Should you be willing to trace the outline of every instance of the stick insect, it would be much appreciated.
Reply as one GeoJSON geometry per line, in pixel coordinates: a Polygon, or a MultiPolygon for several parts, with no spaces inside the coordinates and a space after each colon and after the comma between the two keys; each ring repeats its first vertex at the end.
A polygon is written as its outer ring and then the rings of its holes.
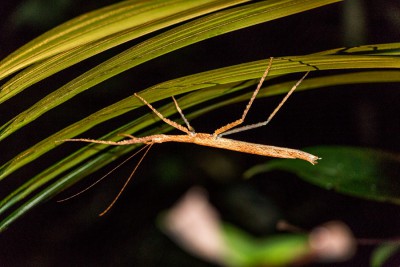
{"type": "MultiPolygon", "coordinates": [[[[312,164],[316,164],[319,157],[306,152],[294,149],[239,141],[222,137],[223,136],[249,130],[267,125],[295,90],[305,78],[309,72],[305,73],[303,77],[292,87],[283,99],[266,120],[258,123],[237,127],[243,123],[260,89],[272,66],[273,59],[271,56],[268,66],[265,71],[242,114],[241,118],[225,125],[215,130],[213,134],[205,133],[196,133],[194,129],[184,115],[175,98],[172,98],[176,108],[186,125],[185,127],[165,117],[143,98],[135,92],[134,96],[136,97],[147,106],[163,121],[173,127],[185,133],[186,134],[174,135],[157,134],[141,137],[137,137],[127,134],[122,135],[129,138],[121,141],[112,141],[81,138],[73,139],[65,139],[60,141],[85,142],[121,146],[122,145],[129,145],[141,143],[146,144],[148,148],[118,194],[110,205],[100,215],[104,215],[115,203],[129,182],[137,168],[153,144],[157,143],[172,142],[191,143],[199,145],[212,147],[252,154],[271,157],[293,159],[301,159],[309,162],[312,164]]],[[[64,200],[69,199],[85,191],[93,186],[94,184],[80,192],[64,200]]],[[[110,172],[98,180],[95,184],[107,176],[110,172]]],[[[126,161],[117,166],[118,167],[126,161]]]]}

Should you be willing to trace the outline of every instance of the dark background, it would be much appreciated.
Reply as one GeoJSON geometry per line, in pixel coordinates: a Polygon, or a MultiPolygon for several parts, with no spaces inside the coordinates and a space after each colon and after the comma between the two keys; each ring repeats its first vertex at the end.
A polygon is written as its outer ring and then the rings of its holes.
{"type": "MultiPolygon", "coordinates": [[[[202,185],[209,191],[211,200],[221,213],[224,219],[253,234],[263,236],[273,233],[276,220],[283,219],[308,230],[329,220],[340,220],[348,224],[356,236],[362,238],[392,238],[400,235],[400,207],[388,204],[376,203],[345,196],[310,185],[289,174],[278,172],[264,174],[247,181],[242,180],[242,173],[253,165],[265,162],[265,158],[186,144],[163,144],[154,147],[138,170],[133,181],[112,210],[104,217],[97,216],[113,199],[136,164],[134,160],[115,171],[107,180],[88,192],[68,202],[60,204],[52,200],[36,208],[14,224],[0,236],[0,266],[9,266],[205,266],[209,265],[183,252],[158,230],[156,222],[160,212],[167,210],[191,185],[202,185]]],[[[107,105],[159,82],[207,70],[275,56],[301,55],[339,47],[400,41],[400,5],[398,1],[349,0],[344,3],[339,3],[242,30],[205,41],[166,55],[141,65],[97,86],[40,118],[0,143],[1,159],[3,163],[50,134],[107,105]]],[[[399,153],[399,84],[363,84],[326,88],[295,94],[268,127],[236,135],[236,139],[266,144],[298,148],[317,145],[347,145],[376,148],[399,153]]],[[[33,0],[8,1],[1,4],[0,29],[0,59],[31,39],[59,24],[78,15],[115,2],[110,1],[33,0]]],[[[101,54],[42,82],[0,106],[0,123],[4,123],[61,85],[102,61],[140,41],[138,40],[101,54]]],[[[53,159],[68,155],[79,146],[66,146],[16,172],[2,183],[2,194],[51,164],[53,159]]],[[[211,132],[216,128],[239,117],[245,104],[230,106],[193,120],[192,124],[199,132],[211,132]]],[[[258,121],[266,117],[280,100],[280,96],[257,100],[249,116],[249,121],[258,121]]],[[[372,246],[362,246],[351,262],[320,266],[367,266],[372,246]]],[[[138,114],[130,113],[89,132],[84,136],[99,136],[138,114]]],[[[65,196],[77,192],[109,171],[113,166],[108,166],[66,192],[65,196]]],[[[396,259],[392,259],[389,266],[397,266],[396,259]]]]}

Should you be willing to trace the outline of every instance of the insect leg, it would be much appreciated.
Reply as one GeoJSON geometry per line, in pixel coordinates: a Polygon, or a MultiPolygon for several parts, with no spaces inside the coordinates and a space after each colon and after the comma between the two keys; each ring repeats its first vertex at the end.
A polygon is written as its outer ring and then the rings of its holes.
{"type": "Polygon", "coordinates": [[[239,132],[248,130],[264,126],[268,124],[272,119],[287,100],[294,91],[300,84],[305,78],[308,74],[310,72],[307,72],[291,89],[270,115],[266,121],[261,122],[233,129],[229,131],[226,131],[218,135],[221,136],[239,132]]]}
{"type": "Polygon", "coordinates": [[[184,127],[169,119],[164,117],[161,113],[157,111],[154,107],[143,98],[139,95],[136,92],[134,95],[150,108],[158,117],[166,123],[173,127],[186,133],[189,135],[190,135],[194,134],[188,128],[184,127]]]}
{"type": "Polygon", "coordinates": [[[251,107],[251,106],[255,99],[264,81],[267,76],[272,65],[273,57],[271,57],[269,63],[269,64],[258,84],[257,87],[249,101],[243,113],[241,118],[222,127],[221,127],[214,131],[214,137],[219,136],[231,129],[243,123],[246,116],[251,107]]]}

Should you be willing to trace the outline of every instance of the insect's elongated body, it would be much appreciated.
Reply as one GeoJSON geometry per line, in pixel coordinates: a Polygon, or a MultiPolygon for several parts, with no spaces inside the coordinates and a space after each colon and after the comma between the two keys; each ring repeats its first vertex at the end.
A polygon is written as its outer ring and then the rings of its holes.
{"type": "MultiPolygon", "coordinates": [[[[205,133],[196,133],[187,120],[174,97],[172,97],[176,107],[187,127],[185,127],[174,122],[165,117],[160,113],[149,103],[137,93],[133,94],[146,105],[163,121],[173,127],[185,133],[184,135],[171,135],[159,134],[142,137],[137,137],[127,134],[123,135],[129,138],[121,141],[113,141],[89,139],[82,138],[74,139],[66,139],[61,141],[85,142],[112,145],[129,145],[141,143],[150,145],[146,152],[150,149],[151,145],[156,143],[173,142],[188,143],[217,148],[264,156],[279,158],[298,159],[307,161],[312,164],[316,164],[319,157],[300,150],[293,149],[246,142],[223,138],[222,136],[252,129],[267,125],[290,96],[307,75],[307,73],[295,84],[271,114],[266,121],[240,127],[236,127],[243,123],[246,116],[262,85],[272,65],[273,58],[271,58],[269,64],[262,77],[257,87],[249,101],[240,119],[227,124],[215,130],[213,134],[205,133]]],[[[132,173],[115,199],[101,215],[105,214],[114,204],[126,186],[140,163],[146,154],[145,153],[132,173]]],[[[75,196],[87,190],[92,186],[74,195],[75,196]]],[[[98,182],[104,178],[103,176],[98,182]]]]}
{"type": "Polygon", "coordinates": [[[313,164],[317,164],[318,157],[303,151],[287,148],[267,145],[257,144],[220,137],[216,137],[212,134],[204,133],[192,133],[188,135],[170,135],[160,134],[143,137],[137,137],[129,136],[131,139],[115,142],[103,140],[85,139],[68,139],[64,141],[77,141],[95,143],[99,143],[111,145],[131,145],[137,143],[151,144],[168,142],[191,143],[199,145],[223,149],[270,157],[300,159],[305,160],[313,164]]]}
{"type": "Polygon", "coordinates": [[[315,164],[319,158],[315,156],[305,152],[299,150],[280,147],[267,145],[257,144],[240,141],[221,137],[214,139],[213,135],[207,134],[198,134],[193,137],[193,143],[200,145],[230,150],[246,153],[264,156],[282,158],[293,158],[302,159],[307,161],[313,164],[315,164]]]}

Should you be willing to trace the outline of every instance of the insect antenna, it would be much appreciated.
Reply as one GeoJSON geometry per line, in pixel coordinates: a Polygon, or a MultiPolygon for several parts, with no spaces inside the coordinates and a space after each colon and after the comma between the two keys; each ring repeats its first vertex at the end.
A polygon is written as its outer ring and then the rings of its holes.
{"type": "MultiPolygon", "coordinates": [[[[99,214],[99,216],[103,216],[104,215],[111,209],[127,186],[132,178],[137,169],[149,151],[153,144],[148,144],[150,145],[147,145],[133,155],[135,155],[141,151],[148,146],[147,150],[144,152],[143,156],[142,156],[132,172],[117,195],[111,203],[104,211],[99,214]]],[[[129,160],[132,156],[128,158],[129,160]]]]}
{"type": "MultiPolygon", "coordinates": [[[[134,170],[131,174],[128,180],[129,181],[140,164],[148,152],[152,145],[153,144],[148,144],[150,145],[146,145],[132,155],[130,156],[107,173],[99,179],[87,187],[80,191],[66,198],[56,201],[59,203],[67,201],[73,198],[78,196],[87,191],[96,185],[100,182],[107,177],[117,169],[127,162],[142,151],[147,148],[147,149],[144,154],[139,161],[134,170]]],[[[117,198],[120,196],[121,192],[120,192],[117,197],[117,198]]],[[[124,189],[126,185],[125,184],[122,190],[124,189]]],[[[112,202],[115,203],[116,199],[112,202]]]]}

